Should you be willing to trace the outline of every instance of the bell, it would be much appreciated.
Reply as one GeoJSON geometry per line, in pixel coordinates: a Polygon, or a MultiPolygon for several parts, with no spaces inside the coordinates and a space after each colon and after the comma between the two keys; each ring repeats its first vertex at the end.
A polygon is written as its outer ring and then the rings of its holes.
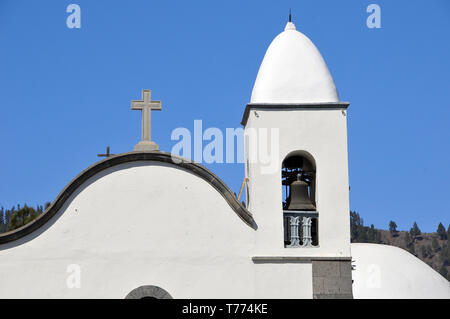
{"type": "Polygon", "coordinates": [[[290,202],[287,208],[289,210],[314,211],[317,209],[308,195],[308,184],[305,182],[300,180],[300,174],[297,175],[297,180],[291,183],[291,187],[290,202]]]}

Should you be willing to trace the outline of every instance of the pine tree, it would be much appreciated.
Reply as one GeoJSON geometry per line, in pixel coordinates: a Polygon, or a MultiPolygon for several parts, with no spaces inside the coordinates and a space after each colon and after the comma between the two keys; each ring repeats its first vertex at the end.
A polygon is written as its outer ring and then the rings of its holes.
{"type": "Polygon", "coordinates": [[[421,232],[416,222],[414,222],[413,226],[410,230],[410,234],[412,237],[413,238],[419,235],[421,235],[421,232]]]}
{"type": "Polygon", "coordinates": [[[351,211],[350,214],[350,224],[351,238],[351,242],[367,242],[368,238],[367,233],[367,227],[364,227],[364,221],[356,211],[351,211]]]}
{"type": "Polygon", "coordinates": [[[5,211],[3,207],[1,207],[0,212],[0,233],[2,233],[6,231],[6,220],[5,211]]]}
{"type": "Polygon", "coordinates": [[[440,248],[440,246],[436,238],[433,238],[432,241],[432,247],[434,252],[435,250],[435,252],[439,250],[440,248]]]}
{"type": "Polygon", "coordinates": [[[447,233],[445,229],[445,228],[442,223],[439,223],[437,230],[438,235],[441,240],[446,240],[447,238],[447,233]]]}
{"type": "Polygon", "coordinates": [[[432,258],[433,256],[433,251],[430,245],[427,245],[426,248],[426,253],[428,257],[432,258]]]}
{"type": "Polygon", "coordinates": [[[412,239],[410,233],[406,232],[405,231],[405,236],[404,240],[405,244],[406,247],[410,247],[412,244],[412,239]]]}
{"type": "Polygon", "coordinates": [[[25,204],[22,208],[21,205],[14,206],[10,209],[4,209],[2,206],[0,209],[0,233],[10,231],[22,226],[28,223],[34,219],[39,215],[43,213],[43,207],[37,204],[36,209],[29,207],[25,204]]]}
{"type": "Polygon", "coordinates": [[[448,270],[447,269],[443,264],[442,267],[441,267],[439,272],[443,277],[447,278],[448,274],[448,270]]]}
{"type": "Polygon", "coordinates": [[[389,224],[389,230],[392,236],[396,236],[398,232],[397,231],[397,224],[393,221],[391,220],[389,224]]]}
{"type": "Polygon", "coordinates": [[[426,258],[428,256],[427,251],[425,246],[421,246],[421,254],[423,258],[426,258]]]}
{"type": "Polygon", "coordinates": [[[442,250],[440,256],[441,262],[442,262],[444,266],[450,266],[450,245],[447,243],[443,245],[442,250]]]}
{"type": "MultiPolygon", "coordinates": [[[[7,231],[11,231],[18,228],[23,226],[35,219],[38,215],[38,213],[31,207],[26,206],[28,205],[24,205],[24,207],[19,209],[12,214],[11,215],[9,222],[7,226],[7,231]]],[[[20,207],[18,204],[18,208],[20,207]]]]}
{"type": "Polygon", "coordinates": [[[358,236],[358,231],[357,233],[359,217],[358,212],[350,211],[350,226],[351,238],[351,242],[355,242],[357,240],[358,236]]]}
{"type": "Polygon", "coordinates": [[[411,254],[416,255],[415,250],[415,249],[414,245],[410,245],[410,248],[409,246],[408,250],[411,254]]]}

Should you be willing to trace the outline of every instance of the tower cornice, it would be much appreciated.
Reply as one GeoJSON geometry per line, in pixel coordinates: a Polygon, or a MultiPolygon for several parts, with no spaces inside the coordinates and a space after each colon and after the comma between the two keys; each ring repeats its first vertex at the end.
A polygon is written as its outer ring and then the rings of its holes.
{"type": "Polygon", "coordinates": [[[241,123],[244,126],[246,126],[249,114],[251,109],[260,110],[275,110],[298,109],[347,109],[350,104],[349,102],[342,101],[338,102],[332,102],[328,103],[324,102],[310,103],[285,103],[281,104],[277,103],[251,103],[247,104],[242,118],[241,123]]]}

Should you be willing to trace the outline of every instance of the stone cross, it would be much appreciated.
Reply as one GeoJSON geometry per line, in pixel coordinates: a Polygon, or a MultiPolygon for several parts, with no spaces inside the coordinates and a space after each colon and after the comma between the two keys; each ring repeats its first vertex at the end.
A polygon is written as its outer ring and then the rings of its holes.
{"type": "Polygon", "coordinates": [[[142,90],[142,100],[133,100],[131,103],[131,110],[142,110],[142,139],[134,148],[135,151],[151,151],[158,150],[159,146],[155,142],[151,141],[151,110],[161,110],[162,106],[161,101],[151,101],[151,90],[142,90]]]}

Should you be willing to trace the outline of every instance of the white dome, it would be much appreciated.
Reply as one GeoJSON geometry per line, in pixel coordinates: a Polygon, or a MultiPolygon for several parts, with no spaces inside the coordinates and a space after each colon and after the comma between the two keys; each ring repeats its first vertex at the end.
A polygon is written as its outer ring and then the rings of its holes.
{"type": "Polygon", "coordinates": [[[311,40],[301,33],[296,30],[294,23],[288,22],[284,31],[273,40],[266,53],[258,73],[254,86],[251,98],[251,103],[312,103],[325,102],[325,103],[340,102],[333,79],[320,53],[311,40]]]}
{"type": "Polygon", "coordinates": [[[352,258],[355,269],[352,273],[354,298],[359,299],[363,299],[382,298],[386,299],[399,298],[442,298],[446,299],[450,298],[450,283],[436,271],[416,257],[408,252],[400,248],[386,245],[375,244],[351,243],[352,258]]]}

